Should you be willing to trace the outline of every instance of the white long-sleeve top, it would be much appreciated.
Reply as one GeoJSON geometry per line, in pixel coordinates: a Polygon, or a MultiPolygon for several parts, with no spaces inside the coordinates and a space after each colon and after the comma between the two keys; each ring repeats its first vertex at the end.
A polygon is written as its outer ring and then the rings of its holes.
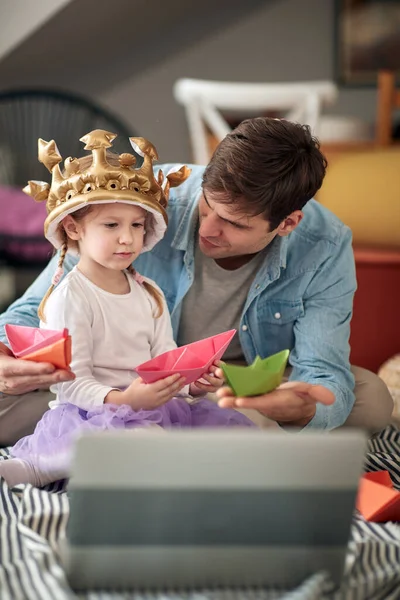
{"type": "MultiPolygon", "coordinates": [[[[72,355],[71,368],[76,376],[75,380],[55,385],[51,389],[57,396],[56,400],[50,403],[51,408],[63,403],[70,402],[86,410],[95,406],[102,405],[107,394],[113,389],[125,389],[138,376],[134,369],[140,364],[166,351],[177,348],[173,338],[169,312],[164,299],[164,313],[158,318],[153,317],[157,310],[155,301],[148,293],[131,275],[127,274],[131,292],[123,295],[113,294],[101,289],[90,281],[75,267],[56,288],[48,299],[45,309],[46,323],[41,322],[41,328],[60,330],[67,327],[72,339],[72,355]]],[[[152,281],[146,280],[156,287],[152,281]]]]}

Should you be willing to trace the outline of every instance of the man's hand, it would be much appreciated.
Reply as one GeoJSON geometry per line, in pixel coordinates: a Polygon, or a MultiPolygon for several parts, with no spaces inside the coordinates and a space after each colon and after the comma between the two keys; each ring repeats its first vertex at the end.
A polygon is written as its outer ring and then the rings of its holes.
{"type": "Polygon", "coordinates": [[[48,389],[51,385],[66,381],[73,380],[76,376],[70,371],[57,369],[52,365],[48,363],[38,363],[15,358],[7,346],[0,342],[0,392],[11,395],[20,395],[38,389],[48,389]]]}
{"type": "Polygon", "coordinates": [[[326,405],[330,405],[334,403],[335,399],[333,392],[321,385],[310,384],[308,383],[291,381],[283,384],[271,392],[263,395],[251,397],[241,398],[235,397],[230,387],[224,387],[217,391],[217,395],[219,398],[219,406],[223,407],[256,409],[268,418],[275,421],[284,426],[303,427],[307,425],[315,415],[317,402],[326,405]]]}

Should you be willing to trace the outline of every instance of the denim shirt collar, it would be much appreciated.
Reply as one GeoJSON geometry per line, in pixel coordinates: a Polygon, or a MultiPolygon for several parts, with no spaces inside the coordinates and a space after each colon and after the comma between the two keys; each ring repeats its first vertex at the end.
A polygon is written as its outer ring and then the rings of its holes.
{"type": "Polygon", "coordinates": [[[276,236],[272,243],[264,250],[265,254],[265,259],[255,279],[258,282],[267,280],[271,281],[278,278],[280,274],[280,270],[286,268],[288,244],[288,236],[283,237],[281,236],[276,236]]]}

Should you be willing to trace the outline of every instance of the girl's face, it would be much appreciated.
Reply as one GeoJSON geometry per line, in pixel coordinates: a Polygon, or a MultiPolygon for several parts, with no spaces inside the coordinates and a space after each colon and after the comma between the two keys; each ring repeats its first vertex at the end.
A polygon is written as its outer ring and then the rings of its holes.
{"type": "Polygon", "coordinates": [[[120,271],[129,267],[142,250],[144,241],[146,216],[148,212],[137,206],[119,203],[112,203],[101,205],[95,205],[91,211],[81,219],[75,220],[71,214],[64,219],[63,224],[69,238],[78,242],[80,258],[89,265],[95,263],[107,269],[120,271]]]}

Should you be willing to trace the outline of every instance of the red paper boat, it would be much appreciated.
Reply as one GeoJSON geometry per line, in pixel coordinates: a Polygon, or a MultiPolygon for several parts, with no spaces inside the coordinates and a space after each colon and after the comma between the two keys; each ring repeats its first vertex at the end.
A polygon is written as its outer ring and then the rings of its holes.
{"type": "Polygon", "coordinates": [[[190,384],[202,377],[209,369],[213,362],[221,358],[236,332],[235,329],[183,346],[162,354],[157,357],[138,366],[135,370],[145,382],[151,383],[173,374],[178,373],[185,377],[185,384],[190,384]]]}
{"type": "Polygon", "coordinates": [[[71,361],[71,340],[67,329],[59,331],[12,325],[5,325],[5,332],[12,351],[15,357],[36,362],[47,362],[53,364],[56,368],[63,369],[68,369],[71,361]]]}
{"type": "Polygon", "coordinates": [[[365,474],[361,480],[357,500],[357,508],[366,520],[374,522],[400,521],[400,492],[394,489],[392,481],[387,471],[379,471],[365,474]]]}

